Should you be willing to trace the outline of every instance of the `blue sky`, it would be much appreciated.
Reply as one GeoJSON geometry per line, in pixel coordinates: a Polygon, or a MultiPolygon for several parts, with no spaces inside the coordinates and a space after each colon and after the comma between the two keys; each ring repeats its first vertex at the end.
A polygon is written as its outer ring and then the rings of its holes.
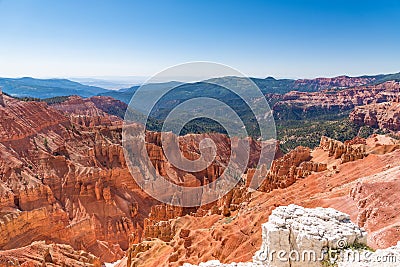
{"type": "Polygon", "coordinates": [[[400,1],[322,1],[301,0],[295,1],[269,1],[185,0],[134,1],[18,0],[0,0],[0,76],[5,77],[31,76],[36,77],[111,76],[149,76],[169,66],[189,61],[213,61],[229,65],[250,76],[263,77],[270,76],[296,78],[308,78],[324,76],[391,73],[400,71],[400,1]]]}

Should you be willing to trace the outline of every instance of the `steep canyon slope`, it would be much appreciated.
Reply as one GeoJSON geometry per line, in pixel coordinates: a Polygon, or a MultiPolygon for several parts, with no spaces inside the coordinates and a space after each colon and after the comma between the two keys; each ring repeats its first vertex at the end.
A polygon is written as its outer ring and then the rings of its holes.
{"type": "Polygon", "coordinates": [[[136,229],[141,229],[140,224],[148,213],[153,201],[144,194],[133,181],[126,166],[121,145],[121,128],[112,124],[116,119],[102,113],[103,121],[111,122],[98,125],[98,119],[91,115],[79,115],[82,120],[90,123],[76,123],[76,115],[69,117],[43,103],[19,101],[3,95],[4,105],[0,107],[1,117],[1,177],[0,196],[1,232],[0,245],[1,249],[11,249],[28,245],[34,241],[44,240],[49,242],[69,244],[75,249],[91,252],[105,261],[113,261],[122,257],[129,244],[129,234],[136,229]]]}

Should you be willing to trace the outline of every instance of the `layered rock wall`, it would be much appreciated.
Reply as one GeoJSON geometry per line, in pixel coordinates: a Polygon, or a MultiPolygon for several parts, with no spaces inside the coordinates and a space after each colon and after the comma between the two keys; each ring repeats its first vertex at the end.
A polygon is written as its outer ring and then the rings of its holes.
{"type": "Polygon", "coordinates": [[[385,130],[400,131],[400,103],[397,98],[395,102],[386,102],[377,104],[373,104],[357,107],[352,112],[349,117],[351,121],[359,125],[364,125],[385,130]]]}
{"type": "MultiPolygon", "coordinates": [[[[75,249],[88,251],[96,255],[103,261],[112,262],[123,257],[123,250],[128,248],[131,234],[136,232],[140,235],[144,218],[148,216],[150,209],[156,202],[143,193],[133,179],[126,165],[121,144],[121,128],[117,125],[102,124],[100,127],[75,124],[70,118],[83,110],[71,106],[71,113],[67,116],[44,103],[19,101],[4,95],[6,105],[0,109],[0,227],[3,234],[0,238],[0,249],[12,249],[27,245],[34,241],[44,240],[56,243],[67,243],[75,249]]],[[[99,112],[101,116],[112,116],[99,112]]]]}
{"type": "Polygon", "coordinates": [[[317,117],[321,115],[337,115],[344,112],[349,112],[358,106],[387,102],[396,101],[400,92],[400,82],[390,81],[381,84],[366,86],[361,86],[340,90],[327,90],[319,92],[312,92],[312,93],[293,91],[284,95],[283,99],[274,104],[273,109],[275,118],[280,119],[296,119],[317,117]]]}

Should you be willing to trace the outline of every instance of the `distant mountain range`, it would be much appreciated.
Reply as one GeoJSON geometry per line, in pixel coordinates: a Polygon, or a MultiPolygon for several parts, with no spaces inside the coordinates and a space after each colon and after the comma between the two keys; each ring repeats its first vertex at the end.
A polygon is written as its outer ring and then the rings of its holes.
{"type": "Polygon", "coordinates": [[[27,77],[23,78],[0,78],[0,86],[4,89],[2,90],[12,96],[21,97],[48,98],[60,96],[78,95],[84,97],[89,97],[97,95],[109,91],[109,90],[99,87],[83,85],[83,84],[65,79],[38,79],[27,77]]]}
{"type": "MultiPolygon", "coordinates": [[[[24,78],[0,78],[0,85],[5,92],[12,96],[21,97],[48,98],[60,96],[64,96],[77,95],[83,97],[90,97],[98,95],[105,96],[110,96],[123,102],[128,103],[133,95],[140,86],[135,86],[128,88],[124,88],[117,90],[111,90],[96,86],[85,85],[81,83],[65,79],[38,79],[26,77],[24,78]]],[[[364,85],[377,84],[391,80],[400,80],[400,73],[394,74],[385,74],[370,76],[362,76],[356,77],[340,76],[332,78],[300,79],[276,79],[272,77],[263,78],[250,78],[261,90],[265,94],[284,94],[291,91],[313,92],[328,89],[340,89],[364,85]]],[[[164,86],[173,87],[177,86],[180,88],[173,94],[168,97],[182,100],[191,97],[202,95],[205,91],[207,94],[223,95],[219,89],[210,89],[210,84],[206,82],[183,83],[172,81],[173,82],[148,84],[143,87],[151,93],[155,90],[161,90],[164,86]]],[[[223,80],[223,84],[236,87],[245,86],[246,82],[246,78],[236,77],[221,77],[212,80],[223,80]]],[[[108,83],[104,82],[105,86],[108,83]]]]}

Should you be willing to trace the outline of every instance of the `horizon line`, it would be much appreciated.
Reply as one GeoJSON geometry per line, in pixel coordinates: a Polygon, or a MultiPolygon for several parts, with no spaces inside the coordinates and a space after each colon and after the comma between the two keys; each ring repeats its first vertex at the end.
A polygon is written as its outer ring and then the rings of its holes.
{"type": "MultiPolygon", "coordinates": [[[[60,80],[65,79],[69,80],[78,79],[90,79],[102,81],[115,82],[129,82],[129,79],[147,80],[153,76],[137,75],[101,75],[79,76],[70,75],[62,76],[48,76],[22,75],[20,76],[0,76],[0,79],[18,79],[29,78],[45,80],[60,80]]],[[[262,77],[257,75],[242,76],[242,77],[261,79],[273,78],[279,80],[285,79],[298,80],[311,80],[323,78],[329,78],[329,79],[341,77],[357,78],[361,77],[372,76],[387,75],[396,74],[400,74],[400,70],[396,72],[371,73],[361,74],[355,74],[357,75],[350,74],[328,75],[326,76],[318,75],[310,77],[300,77],[280,76],[276,76],[270,75],[262,77]]],[[[235,76],[220,76],[215,78],[231,77],[235,76]]],[[[176,81],[176,78],[171,80],[165,80],[168,81],[176,81]]],[[[186,77],[185,75],[181,77],[186,77]]]]}

